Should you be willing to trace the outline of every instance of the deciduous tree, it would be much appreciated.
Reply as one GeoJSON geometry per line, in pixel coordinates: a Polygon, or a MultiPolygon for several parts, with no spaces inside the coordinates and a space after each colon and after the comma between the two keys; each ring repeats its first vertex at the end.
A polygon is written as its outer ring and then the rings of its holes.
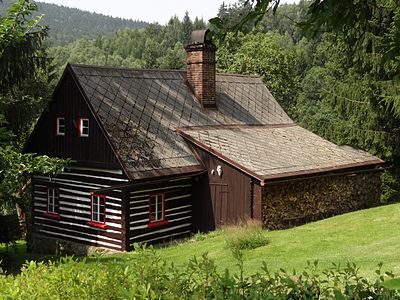
{"type": "Polygon", "coordinates": [[[40,18],[34,19],[28,18],[36,6],[30,0],[18,0],[8,8],[8,13],[0,18],[0,107],[3,111],[0,111],[0,131],[0,206],[7,201],[15,201],[20,220],[24,223],[25,214],[19,200],[29,181],[29,175],[35,172],[53,174],[64,167],[68,161],[31,154],[21,154],[15,146],[11,138],[15,134],[4,127],[8,111],[4,111],[4,107],[10,107],[16,104],[5,105],[6,101],[13,97],[25,99],[31,97],[27,95],[18,95],[22,91],[27,80],[36,80],[46,68],[44,52],[42,45],[43,40],[46,35],[46,29],[40,25],[40,18]]]}

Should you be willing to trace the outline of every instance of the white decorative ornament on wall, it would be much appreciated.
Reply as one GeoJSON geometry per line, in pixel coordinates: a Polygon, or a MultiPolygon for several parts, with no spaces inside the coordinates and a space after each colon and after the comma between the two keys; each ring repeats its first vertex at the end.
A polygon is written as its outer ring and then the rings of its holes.
{"type": "Polygon", "coordinates": [[[218,176],[222,177],[223,169],[222,171],[222,166],[218,165],[216,169],[218,176]]]}

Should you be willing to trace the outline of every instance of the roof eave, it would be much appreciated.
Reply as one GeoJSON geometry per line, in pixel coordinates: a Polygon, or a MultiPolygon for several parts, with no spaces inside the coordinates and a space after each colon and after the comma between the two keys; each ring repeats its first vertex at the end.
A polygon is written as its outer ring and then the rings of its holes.
{"type": "Polygon", "coordinates": [[[144,171],[134,172],[131,173],[134,181],[142,180],[152,178],[158,178],[171,176],[185,174],[189,174],[201,172],[205,170],[204,166],[200,165],[191,165],[193,166],[180,167],[176,167],[160,169],[156,169],[144,171]]]}
{"type": "Polygon", "coordinates": [[[202,168],[193,168],[191,169],[187,169],[186,172],[181,173],[177,172],[164,175],[157,177],[141,177],[136,179],[136,180],[121,184],[119,184],[105,188],[97,189],[91,191],[98,193],[111,191],[115,189],[121,189],[129,187],[135,187],[144,185],[148,185],[149,183],[153,184],[167,180],[173,180],[186,177],[192,177],[200,176],[206,172],[206,170],[202,168]]]}
{"type": "Polygon", "coordinates": [[[351,171],[356,171],[362,169],[367,169],[379,171],[384,169],[385,162],[379,158],[366,161],[342,165],[338,165],[329,167],[291,172],[286,172],[269,175],[261,175],[247,168],[227,157],[182,131],[181,129],[176,129],[177,133],[183,137],[187,141],[199,147],[204,150],[229,164],[243,172],[260,181],[260,185],[263,185],[269,182],[283,180],[292,180],[300,178],[315,177],[331,173],[341,173],[351,171]]]}
{"type": "Polygon", "coordinates": [[[356,172],[359,170],[382,171],[385,169],[385,162],[380,159],[375,159],[366,161],[342,165],[338,165],[329,167],[308,170],[304,170],[292,172],[287,172],[263,176],[263,181],[266,183],[273,182],[281,180],[292,180],[305,178],[310,177],[315,177],[322,176],[328,174],[340,174],[346,172],[356,172]]]}

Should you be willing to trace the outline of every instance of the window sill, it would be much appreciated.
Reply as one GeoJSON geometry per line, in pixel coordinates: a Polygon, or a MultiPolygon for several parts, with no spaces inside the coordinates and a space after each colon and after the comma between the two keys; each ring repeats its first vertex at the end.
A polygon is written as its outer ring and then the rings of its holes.
{"type": "Polygon", "coordinates": [[[159,220],[161,221],[156,221],[148,223],[148,228],[153,228],[161,226],[168,224],[168,221],[166,220],[159,220]]]}
{"type": "Polygon", "coordinates": [[[87,223],[87,224],[93,227],[101,228],[102,229],[106,229],[107,227],[108,226],[104,223],[101,223],[90,221],[88,222],[87,223]]]}
{"type": "Polygon", "coordinates": [[[58,220],[62,218],[61,217],[59,214],[49,213],[43,213],[43,217],[44,215],[45,217],[58,220]]]}

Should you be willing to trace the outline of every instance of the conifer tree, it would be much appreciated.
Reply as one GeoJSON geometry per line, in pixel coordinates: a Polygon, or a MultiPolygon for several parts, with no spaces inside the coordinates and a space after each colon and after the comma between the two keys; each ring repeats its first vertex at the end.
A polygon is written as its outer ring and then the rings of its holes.
{"type": "Polygon", "coordinates": [[[182,31],[183,39],[181,42],[185,45],[189,44],[191,36],[191,32],[193,31],[193,25],[191,19],[190,19],[188,11],[186,11],[182,21],[182,31]]]}

